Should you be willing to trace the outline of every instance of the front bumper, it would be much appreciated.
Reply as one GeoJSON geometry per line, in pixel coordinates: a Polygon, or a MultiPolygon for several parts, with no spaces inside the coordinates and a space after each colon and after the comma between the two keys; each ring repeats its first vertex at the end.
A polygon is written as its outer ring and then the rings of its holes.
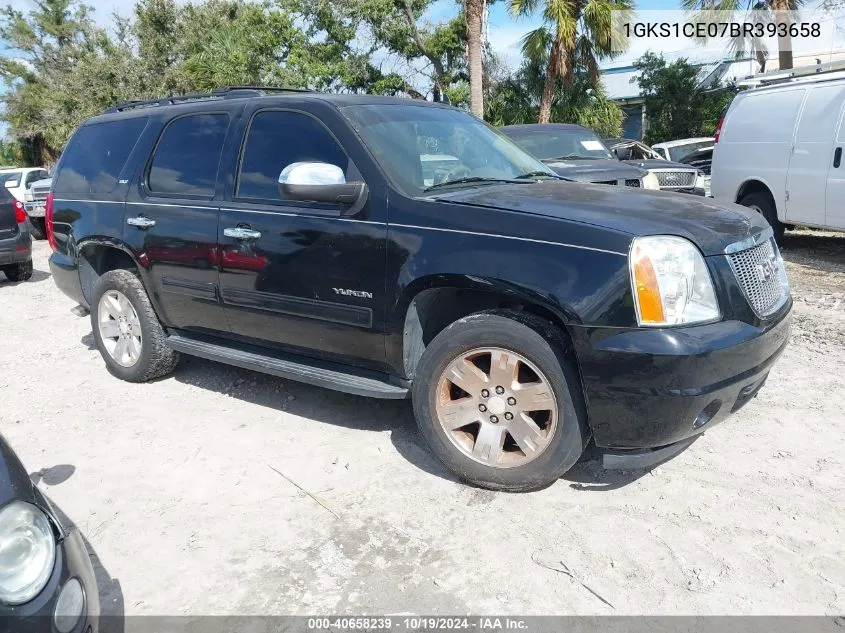
{"type": "Polygon", "coordinates": [[[38,596],[26,604],[11,607],[0,605],[0,621],[8,622],[8,630],[18,633],[55,633],[53,615],[60,592],[70,579],[76,578],[83,587],[85,599],[83,614],[71,633],[98,633],[98,623],[100,611],[99,595],[94,571],[84,542],[78,530],[74,529],[57,546],[56,559],[53,573],[46,586],[38,596]]]}
{"type": "Polygon", "coordinates": [[[46,214],[46,202],[42,200],[40,201],[29,201],[24,203],[25,213],[31,218],[44,218],[46,214]]]}
{"type": "Polygon", "coordinates": [[[6,239],[0,239],[0,266],[10,265],[27,262],[32,258],[31,245],[31,238],[26,225],[18,225],[19,230],[17,236],[6,239]]]}
{"type": "Polygon", "coordinates": [[[571,331],[583,379],[588,410],[595,443],[598,447],[631,449],[663,447],[692,437],[712,427],[748,402],[763,385],[772,366],[787,345],[790,328],[791,298],[772,321],[758,327],[737,320],[690,327],[655,329],[636,328],[628,329],[575,326],[571,331]]]}

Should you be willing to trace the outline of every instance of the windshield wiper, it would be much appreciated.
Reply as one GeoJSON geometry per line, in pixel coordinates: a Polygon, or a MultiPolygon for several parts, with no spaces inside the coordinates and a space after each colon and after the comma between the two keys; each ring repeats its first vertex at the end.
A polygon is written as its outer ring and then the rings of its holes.
{"type": "Polygon", "coordinates": [[[425,188],[423,191],[428,191],[447,186],[453,185],[475,183],[508,183],[527,184],[528,181],[522,180],[499,178],[492,178],[473,176],[475,177],[468,177],[451,180],[435,184],[425,188]]]}
{"type": "Polygon", "coordinates": [[[583,156],[585,155],[574,154],[569,154],[562,156],[549,159],[545,159],[548,160],[554,161],[557,160],[580,159],[594,159],[599,157],[583,156]]]}
{"type": "Polygon", "coordinates": [[[525,173],[515,177],[517,179],[525,179],[543,176],[550,178],[562,180],[564,179],[556,174],[550,173],[546,171],[540,171],[536,171],[525,173]]]}

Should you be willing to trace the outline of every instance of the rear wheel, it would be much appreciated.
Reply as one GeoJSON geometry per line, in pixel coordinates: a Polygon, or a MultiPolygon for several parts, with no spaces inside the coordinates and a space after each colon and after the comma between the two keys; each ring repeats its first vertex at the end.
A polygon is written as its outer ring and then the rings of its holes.
{"type": "Polygon", "coordinates": [[[110,372],[121,379],[131,382],[143,382],[163,376],[171,372],[178,362],[179,355],[165,344],[166,334],[156,316],[143,285],[136,275],[126,270],[109,271],[99,278],[95,285],[92,299],[91,322],[96,344],[110,372]]]}
{"type": "Polygon", "coordinates": [[[13,282],[27,281],[33,276],[33,263],[31,259],[29,261],[22,263],[7,266],[2,269],[8,279],[13,282]]]}
{"type": "Polygon", "coordinates": [[[413,389],[414,410],[421,433],[439,459],[463,480],[486,488],[517,492],[542,488],[554,482],[574,464],[583,452],[588,436],[579,379],[570,362],[561,352],[562,335],[544,321],[516,313],[480,313],[460,320],[445,329],[428,346],[420,361],[413,389]]]}
{"type": "Polygon", "coordinates": [[[768,193],[762,192],[756,192],[745,195],[738,203],[749,208],[761,214],[767,221],[774,231],[775,240],[779,245],[782,241],[785,227],[778,219],[775,205],[773,199],[768,193]]]}

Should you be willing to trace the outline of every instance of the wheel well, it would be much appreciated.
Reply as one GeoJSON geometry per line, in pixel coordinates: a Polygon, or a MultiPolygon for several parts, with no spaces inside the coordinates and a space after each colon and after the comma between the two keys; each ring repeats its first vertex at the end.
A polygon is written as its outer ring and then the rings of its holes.
{"type": "Polygon", "coordinates": [[[137,271],[137,264],[128,253],[118,248],[102,245],[92,245],[84,248],[80,253],[79,262],[80,277],[84,298],[90,303],[92,290],[98,278],[109,271],[121,269],[137,271]]]}
{"type": "MultiPolygon", "coordinates": [[[[412,301],[407,311],[403,333],[404,363],[405,374],[409,379],[413,378],[419,360],[428,344],[443,330],[456,321],[471,314],[487,310],[506,309],[534,315],[557,326],[568,340],[565,324],[559,316],[552,311],[535,303],[523,301],[516,297],[507,297],[497,293],[482,290],[450,287],[443,287],[421,291],[412,301]]],[[[570,346],[564,352],[571,353],[570,346]]]]}
{"type": "Polygon", "coordinates": [[[756,180],[750,180],[742,185],[737,193],[735,202],[739,202],[745,196],[752,193],[763,193],[768,195],[774,203],[774,198],[771,192],[767,186],[761,182],[756,180]]]}

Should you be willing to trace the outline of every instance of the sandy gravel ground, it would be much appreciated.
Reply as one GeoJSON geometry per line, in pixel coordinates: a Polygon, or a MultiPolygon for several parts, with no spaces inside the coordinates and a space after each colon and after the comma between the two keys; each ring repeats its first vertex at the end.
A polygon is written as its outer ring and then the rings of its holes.
{"type": "Polygon", "coordinates": [[[55,287],[47,271],[47,244],[36,243],[35,279],[25,284],[0,283],[0,427],[48,496],[79,526],[97,562],[104,612],[134,614],[500,613],[504,614],[842,614],[845,607],[845,236],[816,232],[789,233],[784,251],[796,299],[792,342],[758,398],[671,461],[649,472],[604,472],[595,459],[585,459],[562,480],[545,491],[524,495],[497,494],[460,485],[428,454],[416,433],[409,404],[352,397],[187,357],[173,376],[148,385],[131,385],[110,377],[94,347],[89,321],[70,315],[71,304],[55,287]],[[316,496],[324,506],[295,487],[286,477],[316,496]]]}

